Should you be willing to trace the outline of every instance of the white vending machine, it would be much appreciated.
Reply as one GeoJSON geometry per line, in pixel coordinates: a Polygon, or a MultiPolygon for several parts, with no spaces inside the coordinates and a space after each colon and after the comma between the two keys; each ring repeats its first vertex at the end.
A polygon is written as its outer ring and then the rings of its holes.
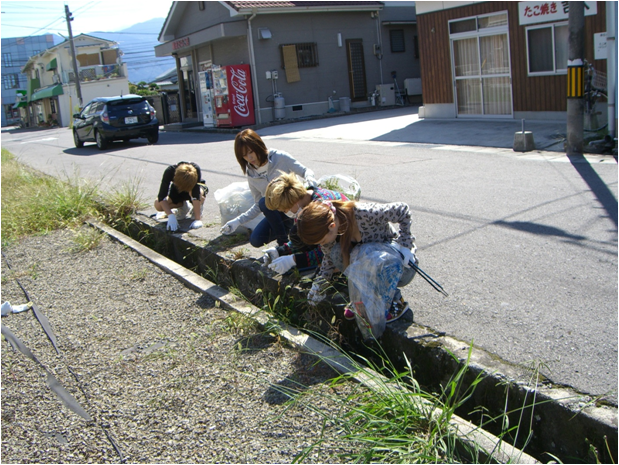
{"type": "Polygon", "coordinates": [[[199,74],[200,89],[203,119],[203,123],[204,127],[215,127],[215,113],[213,105],[213,94],[212,75],[210,71],[201,71],[199,74]]]}

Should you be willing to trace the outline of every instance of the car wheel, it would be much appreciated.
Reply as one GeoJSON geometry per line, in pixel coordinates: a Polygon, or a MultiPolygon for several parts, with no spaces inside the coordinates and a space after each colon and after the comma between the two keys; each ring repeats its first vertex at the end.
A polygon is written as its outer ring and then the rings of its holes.
{"type": "Polygon", "coordinates": [[[80,148],[82,148],[84,144],[79,138],[77,131],[73,130],[73,135],[75,147],[80,148]]]}
{"type": "Polygon", "coordinates": [[[147,139],[149,144],[155,144],[158,142],[159,136],[158,132],[156,132],[149,135],[147,139]]]}
{"type": "Polygon", "coordinates": [[[97,146],[99,150],[103,150],[107,148],[108,144],[108,142],[103,135],[101,135],[100,131],[97,131],[95,137],[97,146]]]}

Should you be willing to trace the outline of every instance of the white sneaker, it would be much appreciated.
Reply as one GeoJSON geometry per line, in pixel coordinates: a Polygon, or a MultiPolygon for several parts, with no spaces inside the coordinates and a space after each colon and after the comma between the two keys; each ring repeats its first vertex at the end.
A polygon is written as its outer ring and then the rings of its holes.
{"type": "Polygon", "coordinates": [[[177,210],[177,219],[184,219],[188,217],[193,211],[193,206],[187,201],[185,201],[183,205],[179,208],[177,210]]]}

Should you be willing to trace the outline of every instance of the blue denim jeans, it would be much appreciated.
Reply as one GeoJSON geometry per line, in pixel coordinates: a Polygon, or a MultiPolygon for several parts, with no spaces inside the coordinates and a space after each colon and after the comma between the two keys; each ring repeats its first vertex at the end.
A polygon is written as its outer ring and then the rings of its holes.
{"type": "Polygon", "coordinates": [[[274,210],[269,210],[266,206],[264,197],[259,200],[259,206],[265,218],[260,222],[252,232],[250,238],[250,244],[254,247],[258,248],[263,246],[274,240],[277,240],[277,244],[281,246],[288,241],[288,234],[294,223],[293,219],[287,217],[284,213],[274,210]]]}

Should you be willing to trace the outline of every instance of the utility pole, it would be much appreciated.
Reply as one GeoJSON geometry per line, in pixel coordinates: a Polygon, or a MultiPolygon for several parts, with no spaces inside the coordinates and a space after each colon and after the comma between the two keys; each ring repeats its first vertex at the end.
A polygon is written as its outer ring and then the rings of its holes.
{"type": "MultiPolygon", "coordinates": [[[[76,87],[77,94],[79,105],[81,110],[83,103],[81,91],[80,80],[79,72],[77,64],[76,51],[72,33],[71,21],[73,21],[73,17],[69,10],[68,5],[65,5],[65,10],[66,18],[68,29],[69,38],[71,45],[72,61],[76,87]]],[[[74,109],[71,109],[72,114],[74,109]]]]}
{"type": "Polygon", "coordinates": [[[569,34],[568,41],[568,64],[567,119],[567,140],[566,155],[583,155],[584,111],[584,11],[585,6],[583,1],[569,1],[568,30],[569,34]]]}

